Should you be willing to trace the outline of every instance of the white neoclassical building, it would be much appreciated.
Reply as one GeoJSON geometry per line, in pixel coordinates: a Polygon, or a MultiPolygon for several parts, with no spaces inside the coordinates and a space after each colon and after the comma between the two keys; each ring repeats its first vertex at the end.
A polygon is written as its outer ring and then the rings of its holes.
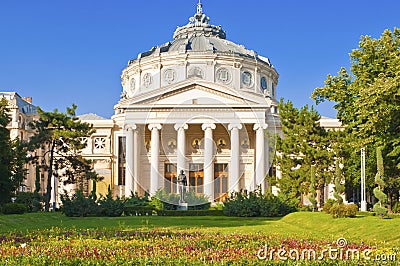
{"type": "MultiPolygon", "coordinates": [[[[212,26],[199,3],[195,14],[187,25],[177,28],[172,40],[141,54],[135,59],[129,61],[121,76],[123,90],[119,102],[114,106],[115,113],[109,120],[90,113],[78,117],[83,121],[93,124],[96,131],[87,141],[87,148],[82,151],[85,157],[92,160],[94,168],[104,179],[96,184],[97,193],[105,195],[110,185],[115,196],[128,196],[135,192],[142,196],[146,191],[152,195],[160,188],[168,192],[177,192],[177,176],[182,170],[186,174],[189,188],[208,197],[210,201],[223,200],[230,192],[242,189],[252,190],[260,186],[264,191],[267,186],[266,176],[273,173],[271,163],[275,148],[270,136],[281,133],[279,117],[277,113],[276,89],[279,76],[269,59],[228,40],[224,31],[220,26],[212,26]]],[[[15,93],[2,93],[2,97],[9,99],[12,112],[11,135],[26,140],[32,133],[25,125],[37,115],[30,98],[23,98],[15,93]]],[[[35,177],[34,165],[29,165],[24,190],[34,191],[35,177]]],[[[53,200],[67,188],[53,177],[53,200]]],[[[341,124],[335,119],[321,118],[321,125],[330,128],[338,128],[341,124]]],[[[40,172],[41,193],[46,184],[45,172],[40,172]]],[[[92,184],[88,181],[84,188],[88,192],[92,190],[92,184]]],[[[58,176],[63,179],[61,171],[58,176]]]]}
{"type": "Polygon", "coordinates": [[[112,118],[114,129],[112,133],[113,151],[112,157],[113,169],[113,184],[124,190],[120,194],[130,195],[132,191],[141,194],[147,190],[152,196],[157,190],[176,191],[176,176],[183,170],[187,177],[189,187],[213,200],[217,200],[226,196],[228,192],[243,189],[251,190],[258,186],[265,187],[265,177],[270,168],[267,131],[275,131],[279,123],[275,98],[278,73],[267,58],[260,56],[256,53],[226,39],[226,34],[220,26],[212,26],[199,3],[195,14],[187,25],[177,28],[171,41],[140,54],[136,59],[129,61],[121,76],[123,90],[120,101],[114,106],[115,114],[112,118]]]}

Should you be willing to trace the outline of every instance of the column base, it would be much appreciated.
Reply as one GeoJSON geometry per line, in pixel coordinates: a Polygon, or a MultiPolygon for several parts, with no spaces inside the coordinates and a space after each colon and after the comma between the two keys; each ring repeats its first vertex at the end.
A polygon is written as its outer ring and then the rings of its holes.
{"type": "Polygon", "coordinates": [[[186,211],[188,210],[188,203],[179,203],[178,208],[176,209],[186,211]]]}

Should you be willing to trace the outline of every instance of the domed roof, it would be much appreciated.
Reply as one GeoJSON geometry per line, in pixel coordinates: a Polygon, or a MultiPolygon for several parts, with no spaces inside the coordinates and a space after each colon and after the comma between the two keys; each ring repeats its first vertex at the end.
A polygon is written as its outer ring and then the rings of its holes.
{"type": "MultiPolygon", "coordinates": [[[[174,34],[173,41],[164,44],[153,48],[149,51],[139,54],[138,59],[150,56],[157,56],[163,53],[175,52],[184,53],[214,53],[232,55],[236,55],[258,59],[271,66],[269,59],[264,57],[258,56],[256,52],[247,49],[242,45],[237,44],[226,39],[226,34],[221,26],[215,26],[210,24],[210,19],[203,13],[201,1],[197,5],[197,11],[195,15],[189,19],[189,23],[187,25],[177,28],[174,34]]],[[[136,60],[131,60],[128,65],[134,62],[136,60]]]]}

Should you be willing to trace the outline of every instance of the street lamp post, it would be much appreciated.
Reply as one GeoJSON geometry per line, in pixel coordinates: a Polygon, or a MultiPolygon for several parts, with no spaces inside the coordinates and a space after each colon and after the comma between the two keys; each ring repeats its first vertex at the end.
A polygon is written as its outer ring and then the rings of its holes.
{"type": "Polygon", "coordinates": [[[366,189],[365,170],[365,148],[361,148],[361,207],[361,211],[367,211],[366,194],[366,189]]]}

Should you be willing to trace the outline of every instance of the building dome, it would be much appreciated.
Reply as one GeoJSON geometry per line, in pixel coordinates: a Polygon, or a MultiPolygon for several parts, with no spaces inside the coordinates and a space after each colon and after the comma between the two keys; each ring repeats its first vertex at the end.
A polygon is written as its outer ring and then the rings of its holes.
{"type": "Polygon", "coordinates": [[[173,86],[177,86],[189,81],[198,80],[231,89],[237,92],[253,93],[269,97],[275,102],[275,91],[279,75],[268,58],[259,55],[255,52],[226,39],[226,34],[222,27],[210,24],[210,19],[204,14],[200,1],[197,5],[197,11],[189,20],[188,24],[177,28],[173,35],[173,40],[164,44],[157,46],[146,52],[140,53],[137,58],[129,61],[127,66],[122,72],[121,78],[123,90],[121,100],[131,99],[137,96],[173,86]]]}
{"type": "MultiPolygon", "coordinates": [[[[181,53],[210,53],[234,55],[242,56],[260,60],[271,66],[269,59],[264,57],[259,57],[256,52],[247,49],[242,45],[240,45],[226,39],[226,34],[222,27],[210,24],[210,19],[203,12],[201,3],[197,3],[197,11],[195,15],[189,19],[189,23],[187,25],[177,28],[173,36],[173,40],[162,45],[154,47],[149,51],[138,54],[138,59],[153,55],[156,56],[162,53],[172,53],[176,52],[181,53]]],[[[136,60],[131,60],[129,64],[134,62],[136,60]]]]}

